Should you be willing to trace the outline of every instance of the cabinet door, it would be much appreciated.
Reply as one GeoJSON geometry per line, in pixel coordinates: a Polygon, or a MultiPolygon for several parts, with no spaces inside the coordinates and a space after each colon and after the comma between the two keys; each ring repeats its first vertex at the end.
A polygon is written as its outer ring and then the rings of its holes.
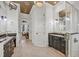
{"type": "Polygon", "coordinates": [[[54,49],[54,36],[52,36],[52,46],[54,49]]]}
{"type": "Polygon", "coordinates": [[[9,52],[10,48],[9,44],[10,46],[10,42],[7,42],[4,46],[4,57],[9,57],[10,56],[9,52]]]}
{"type": "Polygon", "coordinates": [[[65,38],[60,38],[61,42],[60,47],[60,51],[65,54],[66,42],[64,39],[65,38]]]}
{"type": "Polygon", "coordinates": [[[52,47],[52,37],[53,36],[49,35],[49,46],[52,47]]]}
{"type": "Polygon", "coordinates": [[[61,38],[57,37],[54,36],[53,40],[54,38],[53,43],[55,49],[60,50],[60,39],[61,38]]]}
{"type": "Polygon", "coordinates": [[[14,52],[14,40],[13,39],[11,40],[4,45],[4,57],[11,57],[14,52]]]}

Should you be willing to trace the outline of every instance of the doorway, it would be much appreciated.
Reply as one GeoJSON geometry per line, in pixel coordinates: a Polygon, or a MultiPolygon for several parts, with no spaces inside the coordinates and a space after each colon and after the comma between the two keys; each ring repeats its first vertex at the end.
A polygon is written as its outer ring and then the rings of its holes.
{"type": "Polygon", "coordinates": [[[29,39],[29,24],[27,20],[26,19],[22,19],[21,24],[21,30],[22,36],[26,38],[27,39],[29,39]]]}

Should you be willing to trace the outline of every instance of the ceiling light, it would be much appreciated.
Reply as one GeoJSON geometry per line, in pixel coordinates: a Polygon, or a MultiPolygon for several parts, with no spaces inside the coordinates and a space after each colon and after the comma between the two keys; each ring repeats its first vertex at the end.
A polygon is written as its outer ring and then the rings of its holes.
{"type": "Polygon", "coordinates": [[[55,0],[54,4],[58,3],[56,2],[55,0]]]}
{"type": "Polygon", "coordinates": [[[36,1],[35,4],[36,6],[41,7],[43,6],[43,2],[41,1],[36,1]]]}

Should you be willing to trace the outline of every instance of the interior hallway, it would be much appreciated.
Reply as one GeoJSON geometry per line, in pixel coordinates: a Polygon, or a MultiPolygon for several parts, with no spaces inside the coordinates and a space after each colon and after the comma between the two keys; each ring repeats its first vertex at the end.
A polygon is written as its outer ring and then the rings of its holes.
{"type": "Polygon", "coordinates": [[[20,47],[16,48],[15,47],[14,54],[13,53],[12,57],[64,57],[64,55],[60,52],[50,47],[40,47],[34,46],[31,42],[31,40],[27,40],[23,37],[20,43],[20,47]]]}

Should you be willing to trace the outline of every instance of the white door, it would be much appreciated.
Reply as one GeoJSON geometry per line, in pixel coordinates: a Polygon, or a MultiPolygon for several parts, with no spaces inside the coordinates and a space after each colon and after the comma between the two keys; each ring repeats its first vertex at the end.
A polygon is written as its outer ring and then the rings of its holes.
{"type": "Polygon", "coordinates": [[[71,48],[70,49],[71,53],[70,51],[72,57],[79,57],[79,34],[73,34],[75,35],[71,35],[71,40],[69,41],[71,41],[70,46],[71,48]]]}

